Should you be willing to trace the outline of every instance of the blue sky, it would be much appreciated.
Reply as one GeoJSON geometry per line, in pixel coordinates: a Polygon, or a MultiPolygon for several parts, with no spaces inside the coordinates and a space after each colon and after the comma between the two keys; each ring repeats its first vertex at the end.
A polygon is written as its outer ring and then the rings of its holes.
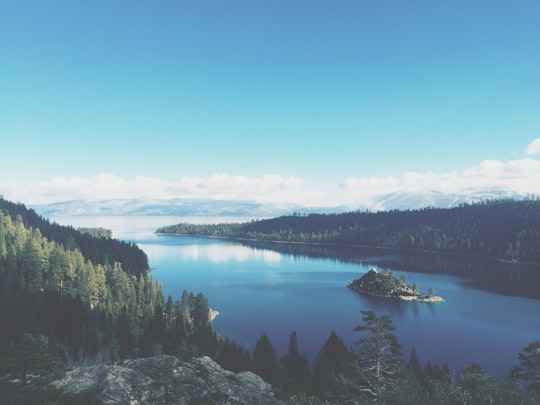
{"type": "Polygon", "coordinates": [[[316,206],[358,201],[381,192],[406,189],[451,192],[477,187],[509,188],[540,194],[540,120],[540,2],[536,1],[179,1],[1,1],[0,10],[0,194],[25,204],[74,198],[189,197],[288,201],[316,206]]]}

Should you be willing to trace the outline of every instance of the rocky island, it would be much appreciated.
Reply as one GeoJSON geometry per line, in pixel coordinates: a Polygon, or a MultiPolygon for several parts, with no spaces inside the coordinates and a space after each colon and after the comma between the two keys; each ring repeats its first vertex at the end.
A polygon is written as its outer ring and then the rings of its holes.
{"type": "Polygon", "coordinates": [[[440,302],[445,300],[441,297],[434,295],[432,290],[429,294],[420,293],[416,285],[406,285],[404,277],[399,278],[393,274],[388,270],[384,270],[380,272],[375,269],[371,269],[366,274],[350,283],[348,287],[361,293],[377,297],[388,298],[410,301],[433,302],[440,302]]]}

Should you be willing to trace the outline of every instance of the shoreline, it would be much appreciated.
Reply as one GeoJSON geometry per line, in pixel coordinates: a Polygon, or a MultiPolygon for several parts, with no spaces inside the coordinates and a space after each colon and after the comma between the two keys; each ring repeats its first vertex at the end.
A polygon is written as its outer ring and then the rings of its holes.
{"type": "Polygon", "coordinates": [[[370,249],[389,250],[437,255],[444,255],[458,257],[474,258],[517,266],[525,266],[540,267],[540,263],[536,262],[530,262],[507,260],[490,256],[469,253],[465,253],[441,251],[413,248],[394,247],[370,245],[321,242],[308,242],[294,241],[272,240],[224,236],[219,236],[192,234],[157,232],[153,232],[157,235],[161,235],[185,237],[195,237],[236,241],[243,242],[241,241],[264,243],[286,244],[310,246],[317,246],[335,248],[361,248],[370,249]]]}

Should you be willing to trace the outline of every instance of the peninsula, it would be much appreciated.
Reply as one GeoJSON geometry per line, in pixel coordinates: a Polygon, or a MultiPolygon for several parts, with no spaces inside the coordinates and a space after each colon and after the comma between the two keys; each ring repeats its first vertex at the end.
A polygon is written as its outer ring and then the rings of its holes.
{"type": "Polygon", "coordinates": [[[410,301],[433,302],[440,302],[445,300],[442,297],[436,296],[431,292],[427,294],[420,293],[416,285],[406,285],[404,277],[399,278],[393,274],[388,270],[384,270],[380,272],[375,269],[371,269],[366,274],[350,283],[348,287],[358,292],[368,295],[385,298],[389,298],[410,301]]]}

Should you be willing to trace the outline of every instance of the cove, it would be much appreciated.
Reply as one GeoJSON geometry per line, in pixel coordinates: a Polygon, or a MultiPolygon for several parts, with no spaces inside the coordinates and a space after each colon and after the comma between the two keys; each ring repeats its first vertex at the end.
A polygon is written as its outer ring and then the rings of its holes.
{"type": "MultiPolygon", "coordinates": [[[[297,331],[300,352],[307,353],[311,363],[333,329],[350,346],[359,336],[352,330],[361,323],[360,310],[372,309],[379,315],[390,314],[406,360],[412,345],[416,348],[421,364],[429,361],[440,364],[446,363],[454,371],[472,363],[478,363],[487,371],[497,375],[507,373],[511,367],[518,364],[518,354],[529,342],[540,338],[540,301],[529,294],[512,294],[497,284],[481,283],[490,264],[458,260],[441,263],[441,257],[417,254],[397,255],[393,252],[375,251],[338,252],[334,251],[301,252],[284,247],[247,245],[236,242],[202,238],[157,235],[153,233],[158,226],[182,222],[187,219],[164,217],[73,217],[52,220],[75,226],[100,226],[112,229],[116,237],[136,243],[147,253],[153,276],[163,284],[165,294],[178,299],[184,290],[204,293],[212,308],[221,312],[214,322],[214,329],[222,336],[228,335],[238,343],[254,348],[256,340],[266,332],[280,355],[286,353],[290,331],[297,331]],[[432,287],[446,302],[432,304],[416,302],[391,301],[361,295],[347,288],[347,284],[373,267],[392,269],[397,276],[404,275],[409,284],[416,283],[423,292],[432,287]],[[472,272],[482,274],[475,278],[464,277],[472,272]]],[[[539,284],[532,286],[526,275],[526,283],[534,293],[539,284]]],[[[519,287],[522,275],[512,277],[519,287]]],[[[507,278],[508,272],[500,269],[488,275],[500,272],[507,278]]]]}

